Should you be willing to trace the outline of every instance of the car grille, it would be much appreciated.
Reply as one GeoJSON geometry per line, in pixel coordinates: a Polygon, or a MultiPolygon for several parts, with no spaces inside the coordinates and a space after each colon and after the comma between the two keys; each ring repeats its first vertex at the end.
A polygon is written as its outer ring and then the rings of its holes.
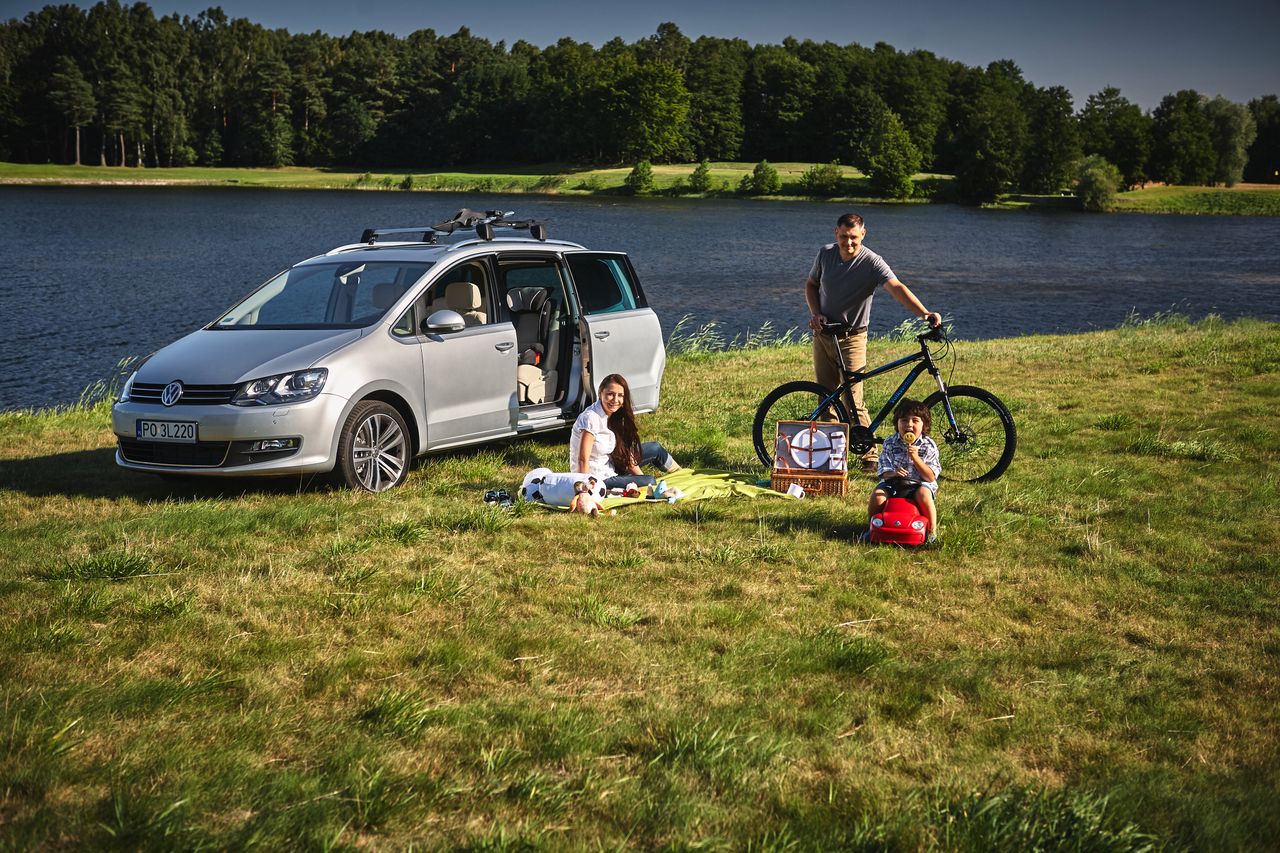
{"type": "Polygon", "coordinates": [[[128,461],[137,464],[197,467],[220,467],[226,459],[230,442],[199,442],[195,444],[176,444],[156,442],[147,442],[121,438],[119,443],[122,456],[128,461]]]}
{"type": "MultiPolygon", "coordinates": [[[[239,385],[208,385],[184,384],[182,396],[175,405],[179,406],[190,405],[218,405],[230,403],[239,385]]],[[[132,401],[146,403],[161,403],[161,396],[166,384],[156,384],[135,382],[131,390],[130,397],[132,401]]]]}

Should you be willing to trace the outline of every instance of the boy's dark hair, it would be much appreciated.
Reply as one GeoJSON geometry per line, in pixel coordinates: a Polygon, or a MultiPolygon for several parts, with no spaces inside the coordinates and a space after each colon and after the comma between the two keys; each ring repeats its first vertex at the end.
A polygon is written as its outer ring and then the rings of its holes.
{"type": "Polygon", "coordinates": [[[862,226],[864,223],[863,219],[859,214],[850,212],[841,215],[837,221],[837,227],[847,227],[862,226]]]}
{"type": "Polygon", "coordinates": [[[932,427],[930,409],[921,401],[908,398],[904,398],[899,403],[894,412],[894,423],[903,418],[914,416],[919,416],[923,423],[923,435],[930,435],[932,427]]]}

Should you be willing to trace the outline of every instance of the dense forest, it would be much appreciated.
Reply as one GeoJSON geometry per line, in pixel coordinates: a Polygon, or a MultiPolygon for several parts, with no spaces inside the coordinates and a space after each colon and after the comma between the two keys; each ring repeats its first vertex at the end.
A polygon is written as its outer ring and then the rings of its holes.
{"type": "Polygon", "coordinates": [[[377,31],[335,36],[272,30],[212,8],[196,16],[156,16],[145,2],[127,6],[111,0],[84,10],[72,5],[50,6],[0,25],[0,160],[146,167],[183,165],[401,167],[537,163],[617,164],[705,160],[833,162],[858,166],[886,196],[911,192],[905,176],[923,170],[955,175],[960,199],[984,202],[1007,190],[1050,193],[1070,184],[1083,157],[1112,170],[1124,187],[1151,182],[1229,185],[1241,180],[1280,182],[1280,103],[1273,93],[1242,104],[1188,90],[1172,93],[1148,113],[1109,87],[1091,96],[1078,113],[1064,86],[1035,87],[1009,59],[974,68],[924,52],[785,39],[781,44],[752,45],[740,39],[688,38],[673,24],[661,24],[654,35],[629,45],[617,38],[597,47],[565,38],[551,46],[492,43],[463,29],[444,37],[427,28],[403,38],[377,31]]]}

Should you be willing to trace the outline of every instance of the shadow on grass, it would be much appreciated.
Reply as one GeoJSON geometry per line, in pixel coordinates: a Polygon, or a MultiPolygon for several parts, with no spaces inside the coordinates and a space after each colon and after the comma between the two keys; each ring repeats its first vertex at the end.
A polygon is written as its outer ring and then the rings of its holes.
{"type": "Polygon", "coordinates": [[[116,466],[113,447],[94,450],[77,451],[23,459],[0,460],[0,489],[16,491],[34,497],[57,496],[117,499],[128,498],[145,501],[173,498],[208,498],[249,493],[272,494],[292,494],[302,491],[325,491],[331,488],[324,474],[271,478],[217,477],[190,477],[150,474],[123,469],[116,466]]]}
{"type": "Polygon", "coordinates": [[[849,542],[868,529],[865,506],[851,504],[846,500],[824,500],[798,503],[807,505],[799,506],[793,511],[784,515],[762,516],[762,523],[781,536],[786,537],[798,531],[807,531],[834,541],[849,542]]]}

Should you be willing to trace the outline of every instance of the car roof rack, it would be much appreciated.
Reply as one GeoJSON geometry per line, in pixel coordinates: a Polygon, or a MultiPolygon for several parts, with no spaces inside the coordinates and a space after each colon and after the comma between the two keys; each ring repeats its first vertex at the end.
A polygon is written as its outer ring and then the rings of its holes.
{"type": "Polygon", "coordinates": [[[545,222],[529,219],[512,219],[514,211],[505,212],[498,210],[479,212],[463,208],[447,220],[435,225],[403,228],[367,229],[363,231],[359,242],[372,245],[381,237],[414,234],[421,235],[420,242],[431,244],[437,243],[437,235],[451,235],[460,229],[474,229],[481,240],[490,241],[494,239],[495,229],[527,230],[534,239],[546,242],[548,233],[545,222]]]}

